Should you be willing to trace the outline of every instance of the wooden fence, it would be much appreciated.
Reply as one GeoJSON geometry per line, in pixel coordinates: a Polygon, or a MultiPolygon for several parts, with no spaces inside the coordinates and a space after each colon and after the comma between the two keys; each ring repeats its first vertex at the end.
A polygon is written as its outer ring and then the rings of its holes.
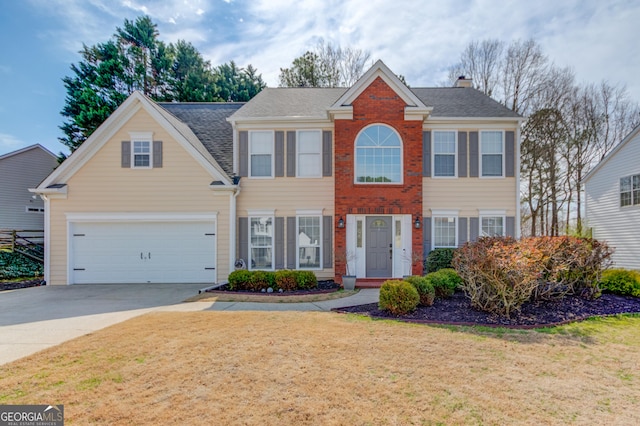
{"type": "Polygon", "coordinates": [[[18,252],[38,261],[43,262],[44,256],[44,230],[18,230],[0,229],[0,249],[8,250],[18,252]]]}

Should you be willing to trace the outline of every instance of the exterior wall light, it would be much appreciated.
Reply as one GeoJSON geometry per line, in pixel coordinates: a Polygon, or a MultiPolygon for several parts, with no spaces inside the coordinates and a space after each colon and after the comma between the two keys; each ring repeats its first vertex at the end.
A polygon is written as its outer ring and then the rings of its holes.
{"type": "Polygon", "coordinates": [[[414,220],[414,225],[415,229],[419,229],[421,228],[421,224],[420,220],[419,215],[416,215],[415,222],[414,220]]]}
{"type": "Polygon", "coordinates": [[[345,227],[345,223],[343,217],[340,217],[340,219],[338,221],[337,227],[339,228],[343,228],[345,227]]]}

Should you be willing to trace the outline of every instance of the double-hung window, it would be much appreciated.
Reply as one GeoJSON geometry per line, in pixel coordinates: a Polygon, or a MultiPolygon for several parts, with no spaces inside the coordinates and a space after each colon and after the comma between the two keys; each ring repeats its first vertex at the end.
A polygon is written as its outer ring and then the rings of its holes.
{"type": "Polygon", "coordinates": [[[355,183],[402,183],[402,144],[399,136],[394,129],[385,125],[371,125],[362,130],[356,139],[355,166],[355,183]]]}
{"type": "Polygon", "coordinates": [[[297,216],[297,222],[298,228],[297,233],[298,257],[297,261],[298,269],[320,269],[321,265],[322,241],[321,216],[297,216]]]}
{"type": "Polygon", "coordinates": [[[480,220],[481,224],[481,236],[487,236],[491,237],[498,236],[505,236],[505,216],[481,216],[480,220]]]}
{"type": "Polygon", "coordinates": [[[480,164],[481,170],[481,176],[486,177],[503,177],[504,161],[504,139],[502,131],[482,131],[480,134],[480,152],[481,160],[480,164]]]}
{"type": "Polygon", "coordinates": [[[273,167],[274,157],[273,153],[274,149],[274,133],[270,131],[253,131],[249,133],[249,146],[250,168],[250,177],[273,177],[273,167]]]}
{"type": "Polygon", "coordinates": [[[433,176],[438,177],[456,177],[456,172],[455,168],[456,160],[456,133],[453,131],[434,131],[434,135],[433,150],[434,154],[433,159],[433,176]]]}
{"type": "Polygon", "coordinates": [[[321,131],[311,130],[306,130],[304,131],[298,131],[297,138],[297,177],[322,177],[322,135],[321,131]]]}
{"type": "Polygon", "coordinates": [[[274,249],[273,245],[274,239],[274,218],[271,216],[261,216],[259,217],[250,217],[249,221],[250,231],[250,265],[251,269],[261,269],[268,270],[273,269],[274,261],[274,249]]]}
{"type": "Polygon", "coordinates": [[[433,244],[434,248],[446,247],[453,248],[457,247],[457,216],[433,216],[433,244]]]}
{"type": "Polygon", "coordinates": [[[132,147],[132,155],[133,163],[132,161],[133,168],[150,168],[152,165],[151,159],[152,151],[152,146],[151,141],[147,140],[142,141],[140,140],[133,140],[131,145],[132,147]]]}
{"type": "Polygon", "coordinates": [[[635,175],[624,177],[620,179],[620,206],[622,207],[640,204],[640,175],[635,175]]]}

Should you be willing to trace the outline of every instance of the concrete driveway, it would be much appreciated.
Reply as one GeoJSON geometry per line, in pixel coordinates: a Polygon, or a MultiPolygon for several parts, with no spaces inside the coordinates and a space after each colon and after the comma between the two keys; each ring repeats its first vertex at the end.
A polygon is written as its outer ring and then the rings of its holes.
{"type": "Polygon", "coordinates": [[[200,310],[209,308],[212,304],[200,303],[179,303],[187,298],[196,295],[203,284],[141,284],[119,285],[104,285],[47,286],[0,292],[0,365],[23,357],[44,349],[154,310],[200,310]]]}

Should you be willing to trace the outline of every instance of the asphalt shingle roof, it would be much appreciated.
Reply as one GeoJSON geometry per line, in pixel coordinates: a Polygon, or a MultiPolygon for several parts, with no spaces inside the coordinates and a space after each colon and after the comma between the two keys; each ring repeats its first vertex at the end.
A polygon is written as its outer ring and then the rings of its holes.
{"type": "Polygon", "coordinates": [[[427,106],[434,107],[431,116],[435,118],[440,117],[483,118],[497,117],[498,118],[518,118],[520,116],[500,103],[485,95],[476,89],[471,88],[453,87],[442,87],[438,88],[411,88],[414,94],[427,106]]]}
{"type": "Polygon", "coordinates": [[[233,131],[230,123],[225,120],[242,107],[245,103],[157,103],[163,108],[189,127],[195,135],[223,169],[228,176],[233,176],[233,131]]]}

